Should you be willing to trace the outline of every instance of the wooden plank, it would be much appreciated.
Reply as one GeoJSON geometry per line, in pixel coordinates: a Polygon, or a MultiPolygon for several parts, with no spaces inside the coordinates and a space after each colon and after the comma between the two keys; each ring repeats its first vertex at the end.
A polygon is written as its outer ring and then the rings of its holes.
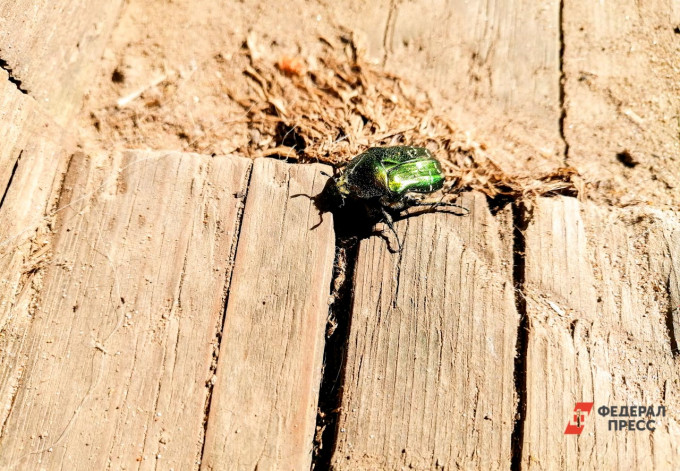
{"type": "Polygon", "coordinates": [[[543,172],[562,164],[564,151],[559,122],[561,112],[560,81],[560,1],[538,2],[530,0],[472,2],[467,0],[421,0],[406,2],[384,0],[367,5],[360,0],[337,3],[335,15],[356,30],[365,34],[368,52],[375,58],[383,60],[387,69],[424,86],[441,108],[454,116],[459,123],[494,149],[494,156],[507,170],[543,172]],[[437,91],[446,99],[438,101],[437,91]]]}
{"type": "Polygon", "coordinates": [[[245,192],[250,163],[247,159],[142,151],[93,157],[75,156],[63,188],[55,254],[34,302],[33,319],[27,339],[27,361],[19,389],[0,440],[0,467],[16,469],[69,469],[192,468],[200,458],[207,401],[237,235],[237,219],[245,192]]]}
{"type": "Polygon", "coordinates": [[[577,168],[584,177],[602,190],[606,190],[608,199],[627,204],[641,200],[676,206],[680,198],[680,178],[677,171],[679,150],[677,110],[680,106],[680,71],[677,67],[678,26],[680,22],[680,2],[667,0],[638,1],[634,0],[611,1],[564,0],[565,125],[564,130],[569,147],[568,163],[577,168]]]}
{"type": "Polygon", "coordinates": [[[65,135],[62,129],[41,113],[37,104],[32,98],[21,93],[7,79],[7,74],[0,70],[0,169],[0,431],[4,424],[12,404],[27,360],[24,354],[26,335],[34,310],[35,291],[41,286],[44,275],[45,261],[49,256],[52,224],[59,191],[70,155],[65,151],[73,144],[65,135]]]}
{"type": "Polygon", "coordinates": [[[676,469],[680,461],[680,429],[675,413],[680,405],[674,391],[680,379],[676,360],[672,353],[667,323],[669,270],[668,244],[664,235],[670,214],[647,209],[615,209],[598,207],[592,204],[580,205],[574,198],[539,199],[526,234],[526,259],[525,292],[529,325],[526,380],[526,412],[521,463],[525,469],[676,469]],[[656,431],[609,431],[608,417],[600,417],[595,411],[602,405],[609,407],[629,405],[665,406],[669,414],[656,418],[656,431]],[[576,402],[594,402],[596,408],[586,421],[582,435],[564,435],[567,423],[571,419],[576,402]]]}
{"type": "Polygon", "coordinates": [[[392,30],[388,34],[386,47],[395,54],[389,60],[399,61],[399,56],[410,56],[415,51],[422,49],[425,57],[412,65],[420,72],[431,76],[439,87],[461,87],[478,99],[482,96],[493,97],[507,109],[515,109],[537,117],[546,124],[552,124],[556,133],[559,108],[559,3],[555,1],[540,3],[524,0],[510,2],[503,0],[480,2],[438,0],[434,2],[417,2],[394,5],[392,30]]]}
{"type": "Polygon", "coordinates": [[[313,196],[321,192],[326,180],[319,172],[329,168],[320,165],[300,166],[267,159],[259,159],[255,162],[238,245],[233,282],[229,295],[223,338],[221,343],[216,384],[210,408],[202,469],[310,469],[316,417],[335,244],[331,217],[326,213],[320,226],[313,229],[320,217],[312,201],[305,197],[293,197],[298,194],[313,196]]]}
{"type": "Polygon", "coordinates": [[[468,218],[442,214],[426,214],[400,221],[395,227],[405,240],[403,254],[390,254],[383,239],[376,237],[361,242],[355,277],[355,289],[337,442],[332,461],[333,469],[446,469],[460,467],[486,469],[510,468],[511,438],[515,414],[513,370],[518,322],[512,276],[512,229],[509,214],[499,220],[491,216],[482,194],[467,194],[462,203],[473,211],[468,218]]]}
{"type": "Polygon", "coordinates": [[[31,95],[62,124],[66,124],[68,120],[79,108],[83,93],[93,77],[97,64],[122,5],[122,0],[102,0],[83,2],[76,0],[15,0],[0,3],[0,63],[5,70],[9,71],[19,87],[31,95]]]}

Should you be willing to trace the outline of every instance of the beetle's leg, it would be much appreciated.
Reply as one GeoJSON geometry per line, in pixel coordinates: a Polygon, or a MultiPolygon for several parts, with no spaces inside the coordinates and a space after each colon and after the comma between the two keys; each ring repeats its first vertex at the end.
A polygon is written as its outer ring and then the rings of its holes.
{"type": "Polygon", "coordinates": [[[313,230],[320,226],[323,222],[323,215],[321,212],[319,215],[320,218],[318,223],[317,223],[308,230],[313,230]]]}
{"type": "Polygon", "coordinates": [[[419,200],[409,196],[405,197],[407,207],[423,207],[428,206],[433,212],[438,207],[453,207],[461,209],[464,211],[464,214],[454,213],[460,215],[466,215],[470,213],[469,209],[463,206],[453,203],[444,202],[440,201],[425,201],[419,200]]]}
{"type": "MultiPolygon", "coordinates": [[[[398,253],[402,252],[403,248],[397,232],[395,230],[392,216],[385,210],[382,206],[381,209],[385,222],[395,237],[399,248],[398,253]]],[[[391,253],[396,253],[391,248],[388,243],[388,247],[391,253]]]]}

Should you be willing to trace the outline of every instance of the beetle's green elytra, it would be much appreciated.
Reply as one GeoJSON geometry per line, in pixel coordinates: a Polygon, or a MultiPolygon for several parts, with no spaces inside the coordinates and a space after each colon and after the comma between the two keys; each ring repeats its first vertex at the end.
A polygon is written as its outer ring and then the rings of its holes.
{"type": "MultiPolygon", "coordinates": [[[[441,165],[426,148],[405,146],[370,148],[350,161],[343,171],[332,179],[331,190],[335,197],[337,207],[343,207],[347,201],[362,203],[368,209],[377,214],[388,226],[392,233],[396,234],[393,224],[393,216],[399,216],[400,212],[414,206],[427,206],[433,211],[440,207],[455,207],[470,212],[457,204],[439,201],[427,201],[416,198],[410,194],[429,194],[443,188],[445,179],[441,165]]],[[[399,251],[403,248],[398,237],[399,251]]]]}
{"type": "Polygon", "coordinates": [[[422,193],[429,193],[442,189],[444,182],[444,176],[440,164],[427,149],[407,146],[396,146],[398,147],[371,148],[354,158],[348,165],[336,181],[337,190],[342,196],[363,199],[378,197],[396,201],[409,192],[422,193]]]}
{"type": "Polygon", "coordinates": [[[438,190],[442,188],[444,183],[444,178],[440,164],[436,159],[422,161],[408,162],[399,165],[387,173],[387,181],[389,189],[394,193],[400,195],[410,191],[420,193],[430,193],[438,190]]]}

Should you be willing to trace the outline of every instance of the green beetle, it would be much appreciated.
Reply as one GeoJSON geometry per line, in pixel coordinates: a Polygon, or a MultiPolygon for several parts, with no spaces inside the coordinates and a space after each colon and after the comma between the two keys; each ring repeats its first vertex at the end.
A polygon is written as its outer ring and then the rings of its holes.
{"type": "Polygon", "coordinates": [[[432,193],[442,188],[445,180],[440,163],[425,148],[405,146],[371,148],[351,160],[343,170],[332,181],[332,190],[337,206],[342,207],[348,202],[363,202],[368,208],[379,211],[379,216],[387,225],[396,238],[401,252],[402,246],[393,225],[393,217],[410,207],[419,206],[428,206],[433,210],[439,207],[454,207],[469,212],[466,208],[452,203],[422,200],[413,196],[414,193],[427,194],[432,193]]]}

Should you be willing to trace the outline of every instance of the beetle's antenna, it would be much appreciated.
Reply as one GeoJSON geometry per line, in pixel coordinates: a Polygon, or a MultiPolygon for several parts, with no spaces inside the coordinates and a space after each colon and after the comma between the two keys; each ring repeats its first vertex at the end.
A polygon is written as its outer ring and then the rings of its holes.
{"type": "Polygon", "coordinates": [[[302,196],[306,197],[311,200],[314,200],[314,197],[303,193],[300,193],[296,194],[290,195],[290,199],[295,198],[302,196]]]}

